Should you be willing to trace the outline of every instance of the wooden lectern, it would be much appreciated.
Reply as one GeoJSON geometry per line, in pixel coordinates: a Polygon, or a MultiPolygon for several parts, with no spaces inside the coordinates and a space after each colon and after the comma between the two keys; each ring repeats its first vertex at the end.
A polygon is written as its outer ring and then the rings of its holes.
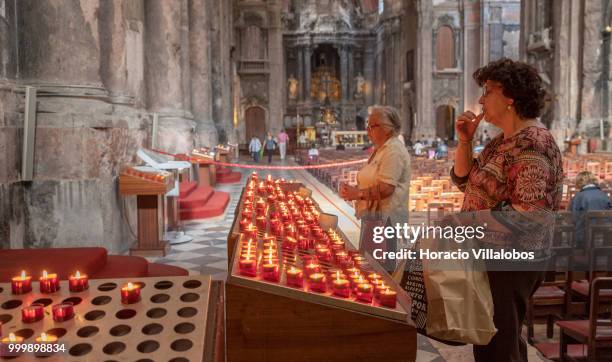
{"type": "Polygon", "coordinates": [[[164,228],[164,195],[174,187],[174,178],[172,173],[155,169],[147,166],[127,167],[121,173],[119,177],[119,191],[121,195],[137,195],[138,234],[137,232],[138,243],[136,247],[130,249],[130,255],[141,255],[145,256],[154,255],[160,255],[164,256],[169,249],[169,245],[167,241],[163,240],[164,228]]]}

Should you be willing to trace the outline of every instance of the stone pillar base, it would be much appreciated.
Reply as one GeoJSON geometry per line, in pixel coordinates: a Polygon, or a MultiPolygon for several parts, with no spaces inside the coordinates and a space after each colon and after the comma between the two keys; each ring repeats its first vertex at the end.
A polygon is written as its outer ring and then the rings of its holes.
{"type": "Polygon", "coordinates": [[[157,142],[154,148],[170,153],[186,153],[192,151],[194,144],[194,137],[195,123],[193,120],[182,117],[159,115],[157,135],[157,142]]]}
{"type": "Polygon", "coordinates": [[[197,124],[194,137],[195,147],[213,147],[218,144],[218,133],[216,128],[212,122],[203,122],[199,121],[197,124]]]}
{"type": "MultiPolygon", "coordinates": [[[[0,231],[7,226],[10,228],[11,240],[11,247],[34,248],[79,247],[105,247],[111,253],[124,253],[134,241],[126,221],[130,221],[132,230],[136,232],[135,207],[135,197],[123,197],[117,194],[116,182],[112,177],[80,180],[48,180],[34,181],[26,185],[16,184],[0,186],[10,192],[18,194],[23,203],[14,203],[3,213],[9,215],[8,224],[0,223],[0,231]],[[22,240],[15,240],[18,235],[22,240]]],[[[4,248],[10,245],[0,244],[4,248]]]]}

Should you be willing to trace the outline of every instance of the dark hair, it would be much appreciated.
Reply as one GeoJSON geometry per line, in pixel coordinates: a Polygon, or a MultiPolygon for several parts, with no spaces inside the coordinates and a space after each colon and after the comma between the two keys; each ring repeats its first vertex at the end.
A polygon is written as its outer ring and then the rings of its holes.
{"type": "Polygon", "coordinates": [[[540,116],[548,98],[547,93],[543,86],[543,82],[536,69],[528,64],[506,58],[502,58],[476,70],[473,75],[473,77],[481,88],[487,80],[495,81],[500,83],[505,96],[514,100],[513,105],[518,116],[524,119],[535,118],[540,116]]]}

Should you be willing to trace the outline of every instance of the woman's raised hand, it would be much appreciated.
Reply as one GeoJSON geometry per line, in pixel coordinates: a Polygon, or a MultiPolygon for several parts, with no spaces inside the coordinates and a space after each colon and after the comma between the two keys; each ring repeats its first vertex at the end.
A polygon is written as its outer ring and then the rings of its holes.
{"type": "Polygon", "coordinates": [[[359,189],[356,187],[351,186],[345,183],[341,183],[340,186],[340,197],[348,201],[357,199],[359,196],[359,189]]]}
{"type": "Polygon", "coordinates": [[[456,121],[455,127],[457,135],[460,141],[469,141],[473,140],[474,135],[477,128],[481,120],[483,119],[484,113],[477,115],[470,111],[466,111],[459,116],[456,121]]]}

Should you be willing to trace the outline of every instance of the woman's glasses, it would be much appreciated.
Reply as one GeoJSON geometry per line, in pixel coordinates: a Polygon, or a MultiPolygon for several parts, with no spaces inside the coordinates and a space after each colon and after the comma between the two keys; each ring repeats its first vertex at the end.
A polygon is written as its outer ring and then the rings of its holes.
{"type": "Polygon", "coordinates": [[[366,130],[371,130],[377,127],[381,127],[381,125],[376,124],[372,125],[368,124],[366,128],[368,129],[366,130]]]}
{"type": "MultiPolygon", "coordinates": [[[[491,89],[488,89],[487,86],[483,86],[482,93],[482,97],[487,97],[490,93],[491,95],[491,89]]],[[[489,86],[489,88],[495,88],[495,86],[489,86]]]]}

